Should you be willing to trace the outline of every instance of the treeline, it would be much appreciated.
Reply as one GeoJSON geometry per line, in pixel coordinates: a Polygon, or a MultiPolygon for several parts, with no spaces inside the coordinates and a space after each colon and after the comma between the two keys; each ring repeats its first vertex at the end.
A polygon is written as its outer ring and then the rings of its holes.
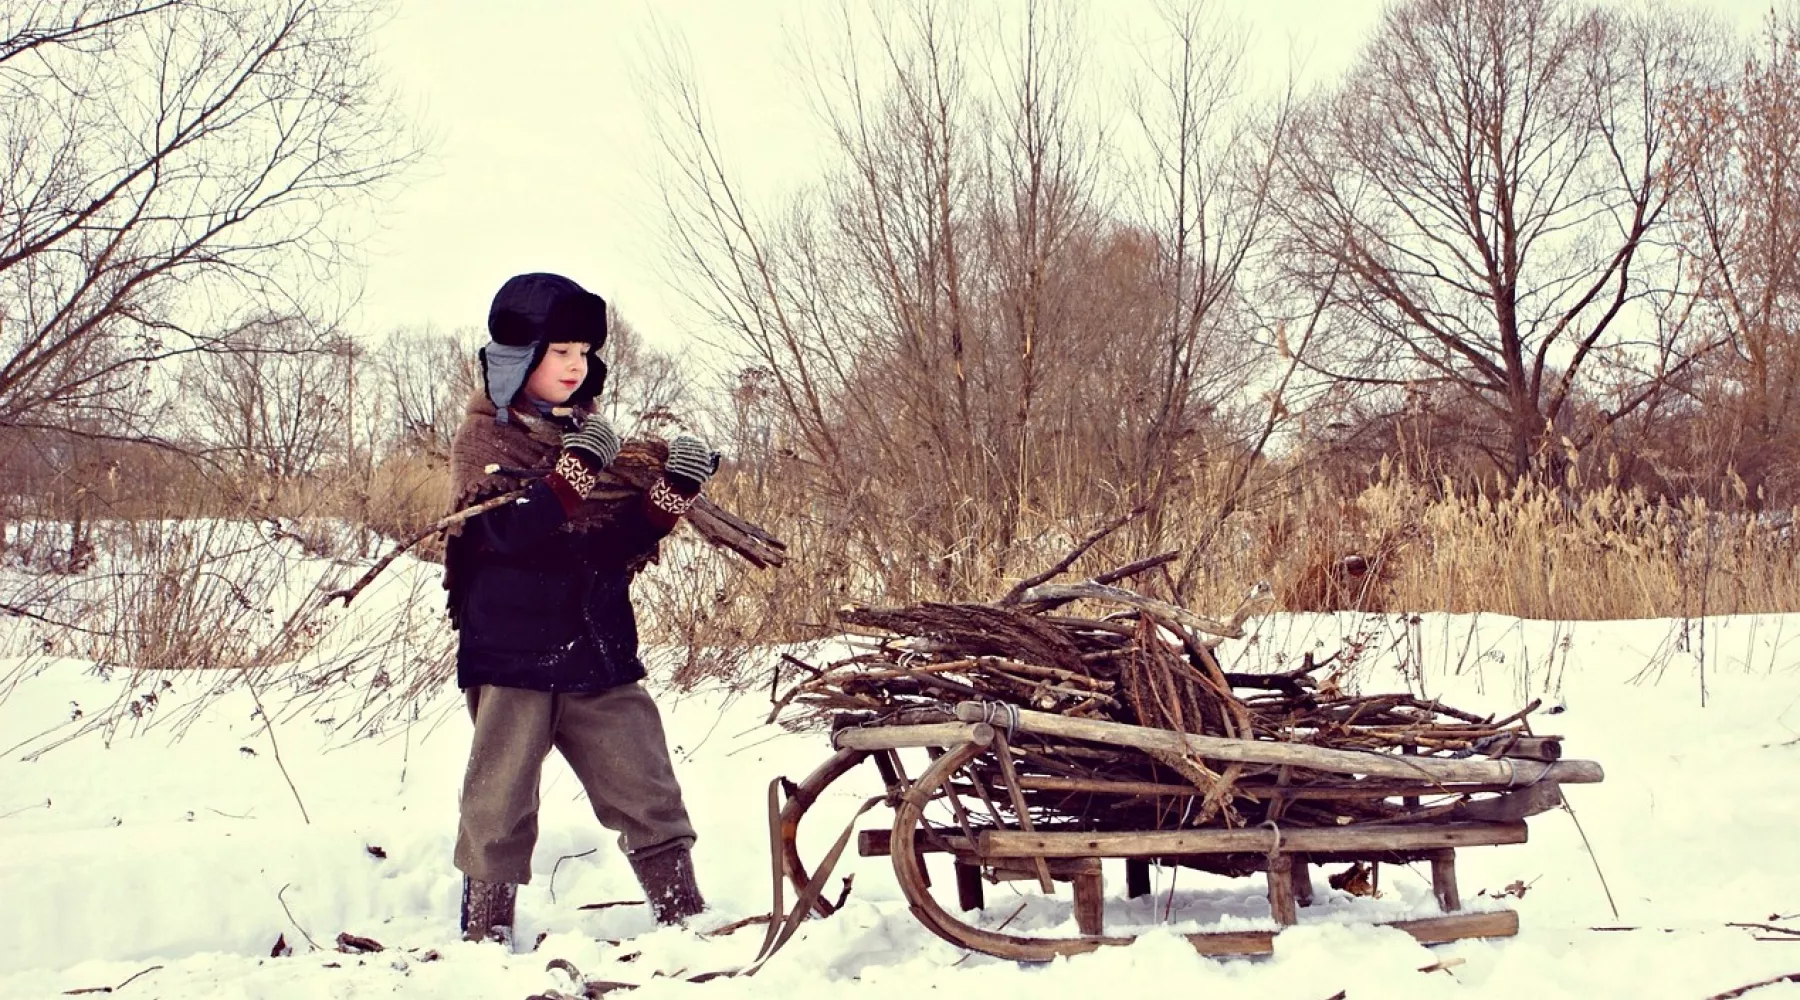
{"type": "Polygon", "coordinates": [[[792,495],[768,501],[830,556],[816,570],[844,596],[980,595],[1043,564],[1113,513],[1145,509],[1111,544],[1118,561],[1174,548],[1187,554],[1158,584],[1179,600],[1231,602],[1247,580],[1273,576],[1294,607],[1486,608],[1542,616],[1800,608],[1786,531],[1800,494],[1800,363],[1795,288],[1800,23],[1793,9],[1770,15],[1755,38],[1738,37],[1694,7],[1553,0],[1410,0],[1388,6],[1341,77],[1306,93],[1257,86],[1242,40],[1208,3],[1168,6],[1159,32],[1122,66],[1087,63],[1094,31],[1054,4],[1025,5],[1014,18],[951,3],[882,9],[822,29],[804,80],[832,143],[825,177],[781,204],[758,205],[736,184],[695,68],[674,62],[663,83],[669,209],[689,276],[740,360],[733,451],[792,495]],[[1718,559],[1723,538],[1757,542],[1718,559]]]}
{"type": "MultiPolygon", "coordinates": [[[[1386,9],[1340,78],[1307,90],[1271,85],[1214,3],[1170,4],[1128,59],[1094,62],[1100,32],[1074,5],[881,4],[818,14],[795,85],[808,91],[829,150],[815,180],[776,201],[739,188],[706,103],[702,73],[670,50],[656,89],[671,247],[720,363],[717,384],[693,384],[621,320],[609,348],[608,414],[635,434],[699,426],[731,456],[719,497],[791,541],[798,558],[777,581],[698,559],[645,585],[675,634],[760,640],[797,634],[843,602],[985,597],[1050,562],[1097,525],[1131,513],[1093,560],[1183,551],[1151,588],[1190,605],[1230,604],[1253,579],[1272,579],[1290,608],[1486,609],[1545,617],[1685,614],[1800,607],[1789,538],[1800,470],[1800,244],[1800,13],[1786,8],[1742,38],[1689,7],[1557,0],[1405,0],[1386,9]]],[[[79,569],[83,526],[110,519],[263,516],[344,520],[368,528],[363,548],[413,532],[439,514],[448,440],[470,391],[477,330],[364,334],[329,318],[358,228],[420,153],[371,62],[365,29],[377,6],[355,0],[60,1],[0,12],[0,131],[15,160],[0,188],[0,509],[16,559],[79,569]],[[61,524],[37,546],[21,525],[61,524]]]]}

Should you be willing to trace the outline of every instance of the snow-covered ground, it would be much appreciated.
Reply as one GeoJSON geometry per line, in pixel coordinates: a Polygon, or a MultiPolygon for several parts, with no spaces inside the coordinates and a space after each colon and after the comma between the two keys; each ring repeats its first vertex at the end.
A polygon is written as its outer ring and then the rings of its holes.
{"type": "MultiPolygon", "coordinates": [[[[1271,616],[1251,640],[1226,645],[1228,667],[1268,670],[1306,650],[1356,649],[1356,679],[1366,691],[1418,688],[1466,710],[1509,712],[1534,696],[1563,711],[1536,716],[1538,731],[1565,735],[1568,755],[1603,762],[1606,782],[1567,789],[1573,808],[1532,818],[1530,844],[1460,851],[1461,890],[1470,907],[1492,906],[1503,887],[1523,883],[1518,938],[1423,947],[1401,932],[1353,921],[1434,912],[1427,872],[1384,867],[1381,899],[1356,899],[1327,889],[1265,959],[1201,959],[1176,931],[1270,925],[1260,882],[1159,873],[1153,898],[1126,901],[1121,869],[1107,868],[1109,932],[1143,931],[1134,945],[1033,967],[965,953],[934,937],[910,916],[884,859],[847,858],[839,871],[856,873],[848,907],[830,920],[810,922],[757,976],[688,983],[685,976],[742,965],[757,952],[760,926],[714,937],[699,933],[769,909],[766,790],[773,776],[801,777],[827,755],[825,738],[764,725],[767,695],[659,694],[700,839],[696,859],[712,908],[688,929],[654,929],[643,905],[592,906],[639,898],[629,868],[558,758],[548,767],[533,882],[520,893],[517,953],[458,940],[459,875],[451,865],[457,793],[470,731],[450,684],[369,734],[366,684],[306,691],[291,677],[248,688],[192,671],[145,679],[66,658],[0,659],[0,997],[47,997],[107,986],[123,997],[523,997],[571,984],[546,963],[565,958],[586,978],[640,984],[635,996],[1105,996],[1121,989],[1213,998],[1640,997],[1700,998],[1800,969],[1800,939],[1735,923],[1800,928],[1800,616],[1557,624],[1478,616],[1271,616]],[[361,955],[336,950],[340,932],[377,940],[386,950],[361,955]],[[120,720],[64,742],[105,711],[120,720]],[[257,700],[279,721],[265,728],[257,700]]],[[[984,924],[1074,932],[1068,890],[1050,901],[991,886],[984,924]]],[[[809,817],[805,840],[816,859],[877,780],[872,771],[846,780],[809,817]]],[[[1800,997],[1800,983],[1755,990],[1753,1000],[1800,997]]]]}

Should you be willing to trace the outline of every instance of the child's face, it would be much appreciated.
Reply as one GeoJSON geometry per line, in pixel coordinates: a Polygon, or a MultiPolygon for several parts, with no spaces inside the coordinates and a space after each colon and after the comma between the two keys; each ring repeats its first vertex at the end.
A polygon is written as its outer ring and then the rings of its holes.
{"type": "Polygon", "coordinates": [[[534,398],[553,405],[565,403],[586,379],[588,369],[587,354],[588,345],[583,342],[550,343],[543,358],[530,374],[524,386],[524,391],[534,398]]]}

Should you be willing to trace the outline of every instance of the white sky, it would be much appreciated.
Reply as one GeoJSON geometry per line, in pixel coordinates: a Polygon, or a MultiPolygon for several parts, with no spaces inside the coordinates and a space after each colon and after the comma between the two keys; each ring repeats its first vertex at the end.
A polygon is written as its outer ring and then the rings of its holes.
{"type": "MultiPolygon", "coordinates": [[[[670,350],[682,346],[686,308],[666,277],[661,215],[644,167],[658,153],[633,74],[645,61],[654,20],[686,40],[734,163],[753,181],[772,189],[803,182],[811,174],[816,127],[788,68],[789,39],[828,12],[823,0],[405,0],[379,40],[394,82],[437,138],[433,157],[383,215],[383,228],[371,242],[363,302],[351,319],[360,333],[380,335],[397,326],[480,326],[491,294],[507,276],[532,269],[564,272],[613,302],[654,342],[670,350]]],[[[1297,52],[1310,78],[1327,79],[1346,67],[1384,5],[1378,0],[1218,0],[1251,34],[1254,72],[1279,75],[1297,52]]],[[[1153,30],[1155,5],[1142,0],[1077,3],[1096,45],[1089,71],[1102,87],[1107,74],[1121,74],[1132,51],[1125,39],[1153,30]]],[[[1767,0],[1707,0],[1703,6],[1749,28],[1768,7],[1767,0]]]]}

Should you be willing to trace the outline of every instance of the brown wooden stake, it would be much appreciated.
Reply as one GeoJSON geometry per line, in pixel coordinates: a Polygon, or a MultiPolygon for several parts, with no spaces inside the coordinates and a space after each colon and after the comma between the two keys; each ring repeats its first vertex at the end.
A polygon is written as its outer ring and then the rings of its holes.
{"type": "Polygon", "coordinates": [[[897,803],[899,797],[905,793],[907,787],[900,773],[897,752],[892,750],[882,750],[874,753],[873,757],[880,775],[888,792],[888,802],[890,806],[897,803]]]}
{"type": "Polygon", "coordinates": [[[1094,872],[1075,875],[1073,882],[1075,906],[1074,910],[1077,926],[1084,936],[1098,936],[1103,934],[1104,890],[1103,877],[1096,864],[1094,872]]]}
{"type": "Polygon", "coordinates": [[[1291,855],[1276,853],[1269,857],[1267,875],[1268,895],[1273,919],[1279,926],[1292,926],[1298,922],[1293,881],[1293,864],[1291,855]]]}
{"type": "MultiPolygon", "coordinates": [[[[1410,795],[1403,798],[1402,802],[1405,807],[1411,809],[1417,809],[1420,805],[1420,797],[1416,795],[1410,795]]],[[[1406,745],[1402,747],[1402,755],[1407,756],[1417,756],[1417,750],[1414,745],[1406,745]]]]}
{"type": "MultiPolygon", "coordinates": [[[[985,904],[981,873],[979,866],[958,859],[954,864],[954,868],[960,909],[964,911],[978,910],[983,908],[985,904]]],[[[921,871],[925,867],[922,858],[920,864],[921,871]]]]}
{"type": "Polygon", "coordinates": [[[1441,909],[1446,913],[1460,911],[1461,905],[1455,870],[1454,849],[1447,848],[1433,853],[1431,860],[1433,890],[1441,909]]]}
{"type": "Polygon", "coordinates": [[[1304,856],[1294,857],[1292,868],[1292,881],[1294,898],[1298,906],[1310,907],[1314,901],[1314,893],[1311,875],[1311,865],[1304,856]]]}
{"type": "MultiPolygon", "coordinates": [[[[1004,734],[995,729],[992,745],[1016,813],[1021,833],[1034,833],[1034,827],[1011,757],[1010,748],[1004,734]]],[[[1041,888],[1047,894],[1053,894],[1055,890],[1051,875],[1043,857],[1039,855],[1033,857],[1041,888]]]]}
{"type": "Polygon", "coordinates": [[[975,837],[973,829],[969,821],[969,814],[951,783],[945,783],[945,789],[946,797],[951,806],[954,816],[963,835],[972,844],[975,837]]]}
{"type": "Polygon", "coordinates": [[[1133,858],[1125,861],[1128,898],[1139,898],[1151,894],[1150,863],[1147,859],[1133,858]]]}

